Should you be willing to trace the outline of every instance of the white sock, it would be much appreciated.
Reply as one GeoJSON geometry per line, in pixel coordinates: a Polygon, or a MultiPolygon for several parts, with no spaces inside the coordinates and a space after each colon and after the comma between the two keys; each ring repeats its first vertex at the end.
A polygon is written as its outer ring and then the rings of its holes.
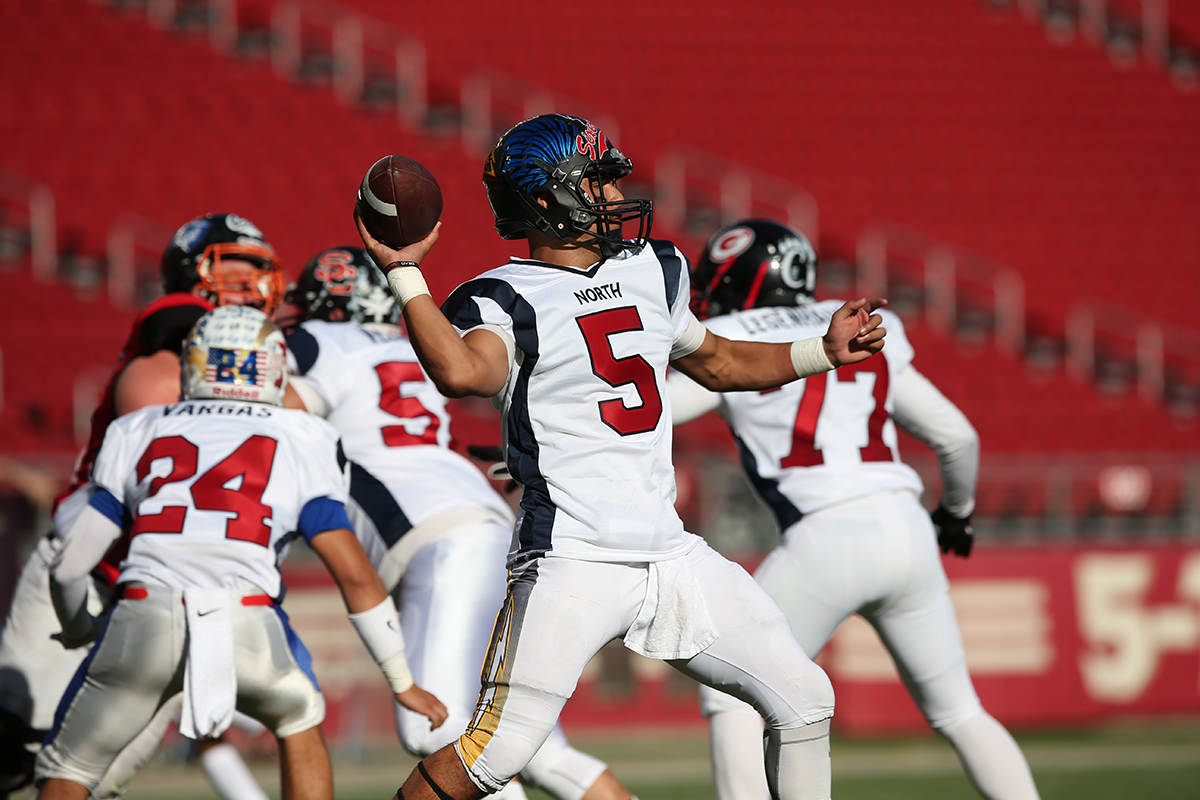
{"type": "Polygon", "coordinates": [[[255,780],[235,747],[223,742],[205,749],[200,755],[200,762],[215,791],[225,800],[268,800],[267,796],[255,780]]]}
{"type": "Polygon", "coordinates": [[[766,765],[767,781],[773,800],[831,800],[830,719],[793,729],[782,730],[766,729],[766,765]]]}
{"type": "Polygon", "coordinates": [[[981,712],[951,729],[940,731],[950,742],[957,752],[969,778],[979,793],[987,800],[1038,800],[1039,796],[1026,759],[1010,733],[996,720],[985,712],[981,712]]]}
{"type": "Polygon", "coordinates": [[[766,776],[763,742],[763,722],[759,714],[749,706],[718,710],[710,716],[710,750],[713,778],[718,800],[766,800],[770,796],[766,776]]]}

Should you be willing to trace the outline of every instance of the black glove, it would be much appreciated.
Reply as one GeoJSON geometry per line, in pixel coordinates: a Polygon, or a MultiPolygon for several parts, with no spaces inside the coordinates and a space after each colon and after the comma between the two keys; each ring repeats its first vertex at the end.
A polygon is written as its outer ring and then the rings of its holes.
{"type": "Polygon", "coordinates": [[[970,519],[970,515],[961,518],[953,515],[944,508],[940,506],[930,515],[936,531],[939,545],[943,553],[948,553],[952,551],[958,556],[965,558],[969,556],[973,543],[973,530],[970,519]]]}

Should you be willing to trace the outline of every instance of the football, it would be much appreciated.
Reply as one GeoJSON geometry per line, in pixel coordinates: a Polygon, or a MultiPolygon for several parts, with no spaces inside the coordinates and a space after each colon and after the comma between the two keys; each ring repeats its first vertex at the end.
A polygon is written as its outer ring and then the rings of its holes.
{"type": "Polygon", "coordinates": [[[377,240],[396,250],[421,240],[431,232],[441,215],[443,203],[440,187],[431,172],[419,162],[401,155],[390,155],[378,160],[366,173],[357,194],[356,209],[369,233],[377,240]]]}

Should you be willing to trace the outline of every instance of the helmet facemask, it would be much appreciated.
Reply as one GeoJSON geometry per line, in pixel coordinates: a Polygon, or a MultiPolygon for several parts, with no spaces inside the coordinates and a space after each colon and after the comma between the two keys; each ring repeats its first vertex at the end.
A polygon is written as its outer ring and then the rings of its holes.
{"type": "Polygon", "coordinates": [[[207,247],[197,262],[198,285],[202,293],[216,305],[244,305],[258,308],[270,317],[283,299],[286,288],[282,268],[273,251],[260,245],[249,243],[217,243],[207,247]]]}
{"type": "Polygon", "coordinates": [[[648,200],[604,200],[604,186],[627,176],[632,169],[627,160],[617,152],[617,159],[609,159],[612,163],[590,161],[567,170],[563,165],[554,166],[538,161],[551,177],[537,194],[548,194],[554,201],[549,208],[541,209],[541,215],[545,222],[542,230],[561,239],[573,239],[579,245],[598,243],[603,257],[608,259],[627,247],[638,249],[645,245],[652,227],[653,213],[652,202],[648,200]],[[634,221],[638,223],[637,235],[626,241],[623,224],[634,221]]]}

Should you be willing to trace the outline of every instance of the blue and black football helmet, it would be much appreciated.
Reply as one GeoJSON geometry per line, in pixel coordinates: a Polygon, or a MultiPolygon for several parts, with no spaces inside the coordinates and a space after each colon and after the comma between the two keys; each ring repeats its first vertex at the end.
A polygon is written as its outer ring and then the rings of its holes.
{"type": "Polygon", "coordinates": [[[285,282],[282,266],[274,250],[253,222],[235,214],[210,214],[190,220],[178,230],[165,250],[160,263],[160,277],[164,293],[194,292],[216,305],[252,305],[271,315],[283,298],[285,282]]]}
{"type": "Polygon", "coordinates": [[[496,230],[503,239],[523,239],[531,228],[564,240],[584,233],[593,237],[580,242],[600,241],[601,252],[606,258],[626,246],[622,232],[623,222],[638,220],[639,232],[630,243],[633,247],[643,247],[650,234],[653,215],[651,200],[624,200],[613,202],[593,202],[581,184],[585,178],[595,178],[605,183],[629,176],[634,166],[595,125],[578,117],[562,114],[545,114],[520,122],[502,136],[489,154],[482,177],[496,221],[496,230]],[[548,209],[541,206],[536,199],[546,194],[555,200],[548,209]]]}
{"type": "Polygon", "coordinates": [[[814,248],[804,235],[776,222],[755,219],[740,221],[722,228],[709,238],[702,254],[691,270],[692,297],[691,310],[700,319],[753,308],[772,306],[801,306],[813,303],[817,274],[817,258],[814,248]]]}

